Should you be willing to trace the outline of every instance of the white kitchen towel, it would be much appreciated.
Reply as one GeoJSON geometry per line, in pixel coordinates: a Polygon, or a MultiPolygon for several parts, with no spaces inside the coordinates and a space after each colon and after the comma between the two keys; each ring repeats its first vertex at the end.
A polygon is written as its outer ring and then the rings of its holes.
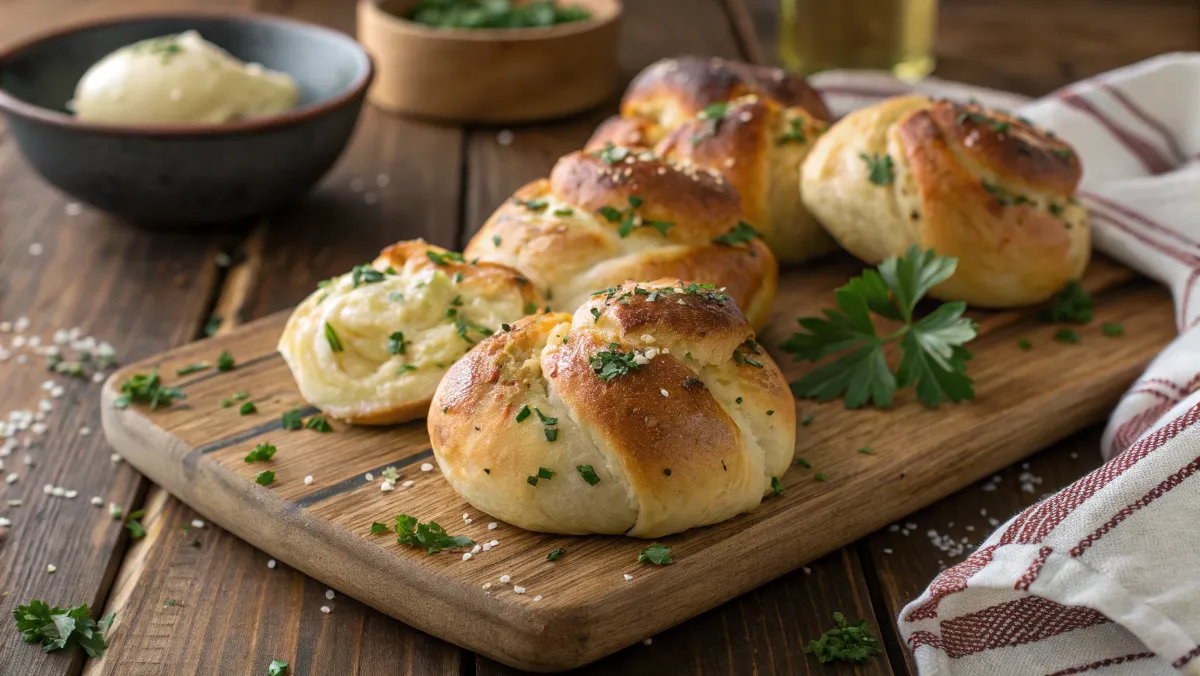
{"type": "Polygon", "coordinates": [[[1096,248],[1170,287],[1174,297],[1179,336],[1154,360],[1112,413],[1101,447],[1107,464],[1006,522],[964,561],[943,572],[899,614],[898,625],[923,676],[1200,674],[1200,474],[1200,415],[1200,193],[1200,54],[1170,54],[1085,80],[1035,101],[1000,92],[933,80],[910,86],[878,73],[830,72],[811,78],[837,116],[895,94],[916,92],[958,100],[976,99],[987,106],[1011,109],[1072,143],[1085,167],[1079,196],[1089,209],[1096,248]]]}

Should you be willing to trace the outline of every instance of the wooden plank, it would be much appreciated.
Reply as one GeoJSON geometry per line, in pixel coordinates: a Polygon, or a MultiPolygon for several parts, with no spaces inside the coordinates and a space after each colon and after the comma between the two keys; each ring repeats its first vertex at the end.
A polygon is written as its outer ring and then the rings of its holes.
{"type": "MultiPolygon", "coordinates": [[[[1012,465],[928,507],[898,521],[901,530],[881,529],[861,543],[868,575],[878,593],[876,600],[883,613],[895,618],[907,603],[918,596],[940,571],[961,561],[1001,523],[1048,495],[1054,493],[1102,464],[1100,453],[1101,426],[1094,426],[1059,443],[1019,464],[1012,465]],[[950,536],[964,547],[944,552],[931,541],[929,531],[950,536]]],[[[886,628],[898,642],[898,629],[892,624],[886,628]]],[[[907,649],[902,655],[912,663],[907,649]]]]}
{"type": "MultiPolygon", "coordinates": [[[[188,346],[154,360],[169,371],[229,348],[245,365],[227,374],[202,374],[181,381],[190,398],[185,404],[149,415],[140,410],[103,409],[109,440],[146,474],[204,514],[286,562],[406,622],[511,665],[545,670],[580,665],[633,643],[785,573],[1102,418],[1151,357],[1174,336],[1171,301],[1165,290],[1147,283],[1128,283],[1130,273],[1102,258],[1094,262],[1084,284],[1098,293],[1095,324],[1083,330],[1082,345],[1061,345],[1049,339],[1057,328],[1032,321],[1032,310],[976,314],[982,334],[972,345],[971,374],[978,384],[975,403],[930,411],[903,395],[893,411],[847,410],[837,404],[801,403],[801,414],[813,413],[816,420],[799,435],[798,449],[828,480],[816,483],[811,473],[796,467],[783,478],[786,495],[728,523],[667,538],[679,557],[675,565],[651,569],[633,564],[641,543],[620,538],[570,538],[528,533],[504,526],[494,533],[481,527],[487,518],[468,506],[435,474],[416,469],[431,456],[422,422],[389,429],[338,428],[337,434],[280,433],[278,415],[302,402],[273,344],[285,317],[272,316],[225,337],[188,346]],[[370,521],[389,521],[400,511],[458,526],[464,513],[474,514],[474,526],[456,529],[476,539],[500,539],[503,545],[466,563],[451,555],[425,556],[366,533],[370,521]],[[247,450],[266,440],[282,448],[271,464],[278,480],[267,490],[252,483],[260,467],[242,462],[247,450]],[[395,464],[417,483],[411,490],[385,494],[363,476],[395,464]],[[237,417],[216,402],[239,389],[252,392],[261,414],[237,417]],[[516,596],[504,586],[488,596],[479,587],[508,573],[530,593],[516,596]],[[578,553],[570,565],[548,566],[543,554],[560,545],[578,553]],[[1103,321],[1122,321],[1128,333],[1121,339],[1102,338],[1098,326],[1103,321]],[[644,613],[645,593],[653,587],[658,613],[644,613]],[[1016,344],[1023,337],[1036,347],[1024,352],[1016,344]],[[636,572],[635,583],[621,584],[624,572],[636,572]],[[867,506],[860,503],[864,493],[876,496],[867,506]],[[300,481],[308,474],[317,478],[310,487],[300,481]],[[855,453],[867,445],[875,455],[855,453]],[[836,519],[839,529],[822,527],[836,519]]],[[[831,290],[859,268],[852,260],[835,258],[783,277],[775,318],[761,336],[772,351],[792,330],[795,316],[811,314],[831,302],[831,290]]],[[[809,367],[787,362],[784,373],[795,378],[809,367]]],[[[147,370],[149,361],[126,370],[147,370]]]]}
{"type": "MultiPolygon", "coordinates": [[[[936,51],[937,67],[934,76],[1036,96],[1042,95],[1079,79],[1171,51],[1188,51],[1200,48],[1200,5],[1192,0],[1149,0],[1133,3],[1116,0],[940,0],[936,51]]],[[[758,45],[758,50],[769,62],[776,62],[779,21],[779,0],[726,0],[733,8],[733,15],[750,17],[740,25],[743,41],[758,45]]]]}
{"type": "MultiPolygon", "coordinates": [[[[807,644],[832,626],[831,614],[839,610],[852,620],[863,617],[879,631],[879,624],[891,624],[892,618],[883,616],[871,605],[854,549],[844,548],[680,625],[652,637],[650,644],[640,643],[591,664],[575,672],[582,676],[620,673],[629,676],[673,674],[688,671],[700,674],[748,674],[788,676],[845,674],[880,675],[894,673],[883,655],[860,666],[841,664],[822,665],[802,651],[807,644]]],[[[475,673],[479,676],[513,676],[524,672],[479,656],[475,673]]],[[[654,602],[648,600],[646,612],[655,612],[654,602]]]]}
{"type": "MultiPolygon", "coordinates": [[[[154,524],[122,564],[118,583],[104,611],[118,613],[108,656],[87,663],[86,674],[194,673],[200,668],[220,673],[264,672],[271,659],[283,659],[292,665],[291,673],[362,673],[459,674],[462,650],[404,625],[343,595],[327,602],[324,585],[283,564],[273,570],[266,567],[267,556],[228,532],[213,527],[192,533],[183,531],[197,515],[155,485],[146,500],[154,524]],[[322,604],[333,608],[328,616],[319,611],[322,604]],[[164,606],[167,598],[184,605],[164,606]]],[[[312,195],[285,212],[262,219],[246,237],[226,278],[213,313],[223,318],[221,334],[246,321],[295,304],[319,282],[374,257],[383,246],[396,240],[420,237],[451,248],[458,247],[461,129],[401,119],[366,106],[347,152],[312,195]]],[[[354,4],[302,0],[292,2],[261,0],[255,8],[354,32],[354,4]]]]}
{"type": "MultiPolygon", "coordinates": [[[[131,361],[191,339],[203,321],[217,275],[218,238],[191,235],[176,235],[136,230],[88,209],[73,217],[66,211],[67,199],[41,182],[19,158],[13,140],[0,135],[0,223],[4,223],[0,255],[0,320],[13,322],[26,315],[30,321],[20,340],[36,336],[48,346],[55,330],[79,327],[81,333],[112,342],[120,359],[131,361]]],[[[113,463],[100,432],[99,384],[50,373],[28,345],[17,350],[17,334],[0,332],[0,348],[14,354],[0,364],[0,419],[9,420],[10,410],[39,410],[39,399],[54,407],[45,417],[46,433],[20,432],[18,438],[32,443],[3,458],[4,473],[18,478],[15,483],[0,484],[0,512],[13,526],[0,529],[0,616],[10,618],[15,607],[36,598],[63,606],[87,603],[98,613],[126,544],[121,523],[88,502],[94,495],[129,509],[148,484],[127,465],[113,463]],[[43,493],[44,484],[78,492],[74,500],[43,493]],[[64,390],[58,399],[41,386],[50,379],[64,390]]],[[[23,643],[12,627],[0,633],[0,674],[78,673],[83,652],[48,654],[23,643]]]]}

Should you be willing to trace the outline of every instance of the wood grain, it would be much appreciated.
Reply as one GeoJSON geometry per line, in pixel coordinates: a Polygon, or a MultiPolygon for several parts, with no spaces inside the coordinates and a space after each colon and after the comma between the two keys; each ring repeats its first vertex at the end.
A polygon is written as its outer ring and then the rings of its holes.
{"type": "MultiPolygon", "coordinates": [[[[191,339],[203,319],[216,277],[216,238],[189,244],[184,236],[137,231],[89,210],[73,217],[66,212],[66,199],[39,181],[20,158],[12,140],[0,135],[0,313],[0,321],[31,320],[21,340],[37,336],[49,346],[54,330],[79,327],[81,333],[112,342],[120,358],[132,361],[191,339]]],[[[41,399],[54,407],[45,417],[45,434],[21,433],[33,443],[3,458],[4,474],[16,477],[15,483],[0,484],[0,514],[13,522],[10,528],[0,528],[0,617],[10,618],[14,607],[38,598],[62,606],[88,603],[98,615],[126,543],[122,524],[88,502],[94,495],[129,509],[146,489],[147,482],[127,465],[114,463],[100,433],[99,384],[46,372],[43,357],[14,347],[17,334],[0,333],[0,347],[17,353],[0,364],[0,417],[8,421],[10,410],[37,410],[41,399]],[[43,493],[46,484],[79,492],[73,500],[43,493]],[[63,388],[63,397],[55,398],[41,386],[48,380],[63,388]]],[[[48,654],[24,644],[10,625],[0,632],[0,674],[50,674],[79,672],[83,652],[48,654]]]]}
{"type": "MultiPolygon", "coordinates": [[[[633,564],[642,543],[622,538],[549,536],[502,526],[494,532],[482,527],[489,519],[464,503],[437,474],[416,469],[431,456],[422,422],[385,430],[339,426],[336,434],[279,431],[278,415],[303,403],[274,346],[284,315],[271,316],[222,338],[187,346],[156,359],[165,372],[229,348],[244,364],[231,373],[198,375],[182,379],[188,402],[150,415],[138,409],[102,411],[109,441],[143,472],[201,512],[280,559],[408,623],[510,665],[539,670],[563,669],[592,661],[758,586],[1102,418],[1145,364],[1174,334],[1170,298],[1158,286],[1127,282],[1129,273],[1100,257],[1091,268],[1084,284],[1098,292],[1096,324],[1082,330],[1082,345],[1062,345],[1049,340],[1056,327],[1035,323],[1032,310],[976,314],[982,335],[972,344],[977,397],[973,404],[930,411],[904,395],[892,411],[850,411],[837,404],[801,403],[801,413],[816,416],[797,441],[800,454],[828,479],[820,483],[799,466],[782,478],[786,495],[730,522],[664,539],[675,548],[676,564],[651,569],[633,564]],[[399,547],[389,538],[366,535],[371,521],[389,522],[400,511],[438,522],[478,540],[500,539],[503,545],[466,563],[453,554],[429,556],[399,547]],[[282,449],[269,465],[278,478],[269,489],[252,483],[261,467],[242,461],[249,449],[268,440],[282,449]],[[399,466],[415,484],[411,490],[384,493],[364,475],[399,466]],[[239,389],[250,392],[261,414],[239,417],[216,402],[239,389]],[[479,587],[506,574],[530,591],[519,596],[500,584],[490,596],[479,587]],[[1128,333],[1121,339],[1102,338],[1098,326],[1103,321],[1122,321],[1128,333]],[[569,566],[548,564],[544,554],[561,545],[573,553],[569,566]],[[657,613],[644,613],[645,594],[653,586],[657,613]],[[1030,352],[1016,346],[1023,337],[1036,345],[1030,352]],[[473,514],[473,526],[462,526],[462,514],[473,514]],[[837,530],[816,527],[837,520],[837,530]],[[632,583],[622,581],[622,573],[636,574],[632,583]],[[873,456],[855,452],[870,446],[873,456]]],[[[859,269],[852,260],[836,258],[784,276],[773,321],[761,335],[770,350],[791,332],[795,315],[811,314],[830,302],[833,288],[859,269]]],[[[786,363],[785,374],[795,378],[808,367],[786,363]]],[[[150,361],[122,372],[148,369],[150,361]]]]}

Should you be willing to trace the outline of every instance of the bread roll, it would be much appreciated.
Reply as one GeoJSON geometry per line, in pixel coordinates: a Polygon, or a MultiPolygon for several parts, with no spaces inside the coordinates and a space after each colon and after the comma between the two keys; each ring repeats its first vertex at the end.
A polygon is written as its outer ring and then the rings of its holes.
{"type": "Polygon", "coordinates": [[[629,282],[593,295],[573,316],[559,312],[526,318],[481,343],[451,368],[436,393],[427,424],[434,453],[447,480],[468,502],[488,514],[528,530],[573,534],[600,533],[652,538],[722,521],[754,508],[771,489],[771,479],[787,471],[795,450],[795,404],[787,383],[771,358],[754,341],[754,333],[733,301],[725,293],[664,279],[646,283],[629,282]]]}
{"type": "Polygon", "coordinates": [[[417,240],[398,243],[384,250],[370,266],[362,266],[325,284],[294,309],[277,346],[290,368],[303,398],[329,415],[356,424],[392,424],[424,416],[437,385],[448,368],[471,347],[506,324],[535,311],[542,300],[531,283],[514,270],[492,263],[467,264],[459,254],[417,240]]]}
{"type": "Polygon", "coordinates": [[[740,199],[717,171],[669,165],[648,152],[614,148],[591,153],[575,152],[560,159],[549,177],[524,186],[491,216],[463,252],[467,258],[501,263],[523,272],[540,288],[551,306],[574,311],[597,289],[636,280],[672,277],[716,284],[735,300],[756,327],[766,322],[777,285],[778,269],[770,250],[757,237],[745,243],[735,235],[746,233],[740,199]]]}
{"type": "Polygon", "coordinates": [[[747,220],[754,224],[781,263],[799,262],[830,251],[835,244],[805,208],[797,191],[800,166],[816,139],[828,125],[829,113],[817,94],[800,78],[780,69],[716,59],[682,58],[661,61],[647,68],[632,82],[622,102],[621,115],[604,122],[588,143],[587,150],[598,150],[607,144],[654,147],[655,153],[670,161],[695,165],[721,171],[741,196],[747,220]]]}
{"type": "Polygon", "coordinates": [[[1071,280],[1081,277],[1090,256],[1090,229],[1086,212],[1073,196],[1081,175],[1081,162],[1068,144],[1016,117],[970,105],[909,96],[889,99],[843,118],[819,139],[803,166],[801,191],[805,203],[844,248],[870,265],[901,254],[912,244],[959,260],[956,274],[930,292],[938,298],[997,308],[1027,305],[1047,300],[1071,280]]]}

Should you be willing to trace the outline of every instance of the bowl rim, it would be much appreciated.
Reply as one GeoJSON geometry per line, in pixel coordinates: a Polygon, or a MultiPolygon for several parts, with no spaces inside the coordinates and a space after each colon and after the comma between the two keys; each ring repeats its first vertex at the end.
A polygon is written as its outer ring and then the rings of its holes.
{"type": "Polygon", "coordinates": [[[528,42],[572,36],[601,29],[620,20],[624,12],[624,0],[598,0],[612,5],[612,13],[603,17],[596,17],[544,27],[512,28],[440,28],[422,24],[392,13],[380,7],[386,0],[358,0],[359,12],[370,12],[371,19],[379,21],[389,29],[409,36],[471,43],[490,42],[515,43],[528,42]]]}
{"type": "Polygon", "coordinates": [[[247,11],[209,10],[175,11],[130,13],[71,23],[43,32],[0,51],[0,72],[18,54],[43,42],[98,27],[167,19],[197,19],[284,25],[318,31],[349,44],[356,50],[364,66],[345,90],[333,97],[275,114],[225,123],[176,124],[113,124],[82,121],[73,116],[27,102],[0,88],[0,111],[34,120],[41,123],[68,129],[106,135],[168,137],[204,136],[249,133],[288,126],[319,117],[364,95],[376,72],[373,58],[354,37],[328,27],[288,17],[247,11]]]}

